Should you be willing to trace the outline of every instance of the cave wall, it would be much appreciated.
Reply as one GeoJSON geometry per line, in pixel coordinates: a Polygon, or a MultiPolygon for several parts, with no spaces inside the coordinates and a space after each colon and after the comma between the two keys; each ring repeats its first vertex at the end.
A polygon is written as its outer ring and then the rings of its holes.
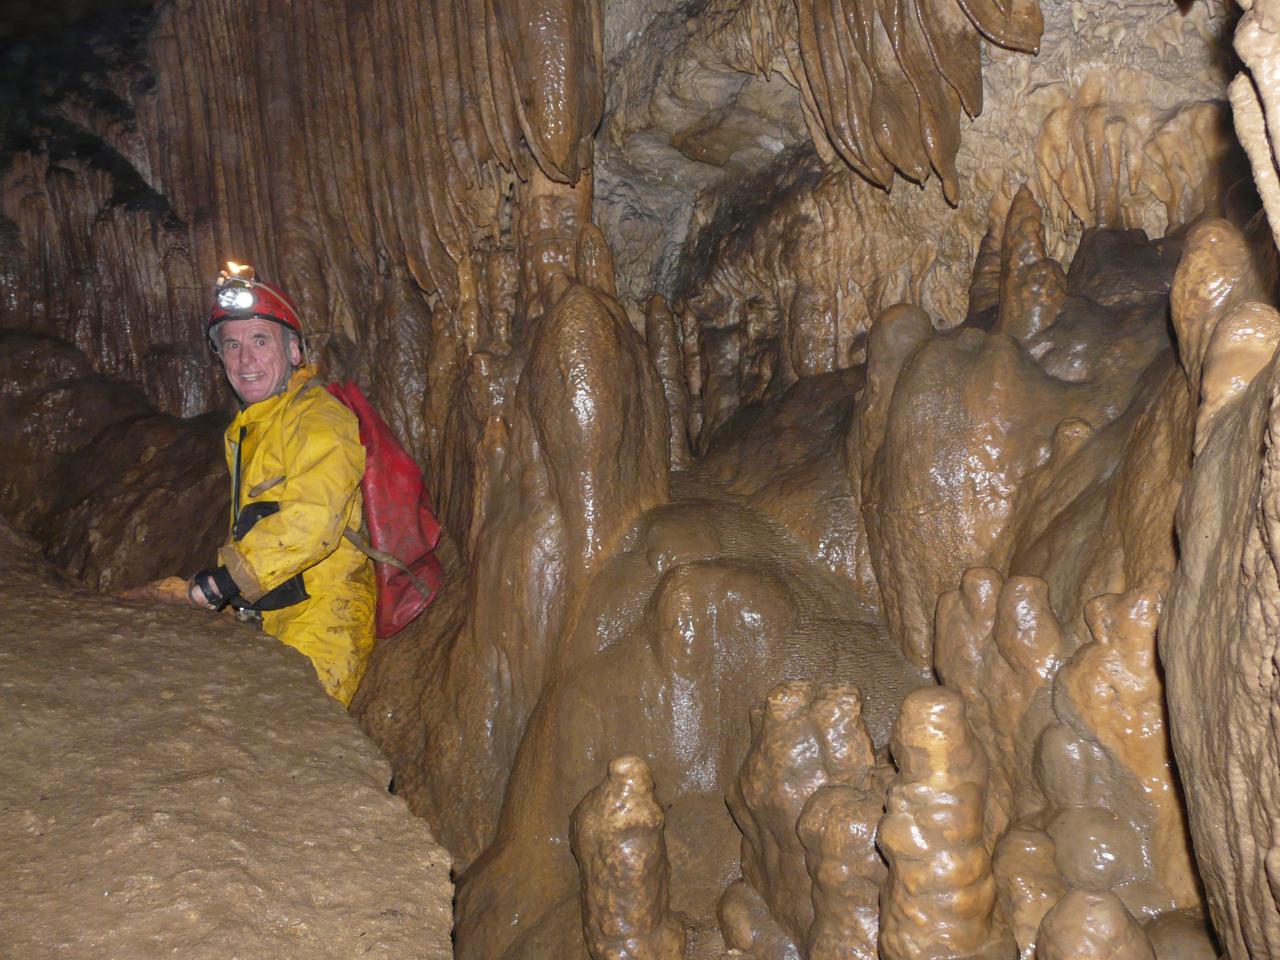
{"type": "MultiPolygon", "coordinates": [[[[482,344],[501,354],[511,347],[511,316],[535,296],[537,277],[518,275],[536,259],[564,267],[557,239],[567,231],[575,241],[583,190],[553,185],[582,183],[602,105],[598,6],[575,1],[548,8],[541,30],[524,23],[513,4],[234,5],[187,3],[162,4],[141,28],[140,57],[119,56],[121,28],[108,24],[86,40],[103,65],[29,118],[23,148],[8,151],[0,209],[7,253],[0,325],[58,337],[82,348],[98,372],[139,383],[160,410],[188,416],[219,407],[219,376],[202,342],[210,284],[223,260],[239,258],[286,287],[308,319],[311,352],[332,375],[357,375],[417,456],[433,466],[445,511],[460,539],[470,507],[464,491],[454,499],[446,459],[462,460],[474,436],[448,448],[449,410],[466,396],[466,359],[482,344]],[[518,232],[537,252],[517,248],[513,206],[525,221],[518,232]]],[[[82,49],[56,48],[47,57],[75,77],[82,49]]]]}

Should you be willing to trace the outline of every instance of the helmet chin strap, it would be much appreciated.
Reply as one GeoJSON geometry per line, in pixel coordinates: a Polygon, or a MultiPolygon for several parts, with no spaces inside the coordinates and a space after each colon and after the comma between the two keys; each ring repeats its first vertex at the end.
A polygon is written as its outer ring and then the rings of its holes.
{"type": "Polygon", "coordinates": [[[270,396],[278,396],[286,391],[294,373],[298,368],[289,363],[276,389],[270,396]]]}

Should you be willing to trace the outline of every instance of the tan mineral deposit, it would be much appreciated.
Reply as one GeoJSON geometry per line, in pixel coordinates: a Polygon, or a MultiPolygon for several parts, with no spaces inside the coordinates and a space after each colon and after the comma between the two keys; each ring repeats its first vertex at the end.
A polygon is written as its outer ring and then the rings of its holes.
{"type": "MultiPolygon", "coordinates": [[[[1280,957],[1280,311],[1280,0],[533,0],[55,1],[10,5],[0,22],[0,718],[0,956],[7,958],[457,957],[463,960],[1262,960],[1280,957]],[[420,470],[440,528],[441,588],[417,619],[375,643],[349,709],[329,697],[287,637],[191,603],[233,527],[234,416],[258,413],[209,338],[218,272],[231,259],[289,294],[319,383],[355,380],[420,470]]],[[[281,465],[283,487],[316,479],[324,465],[301,456],[281,465]]],[[[292,375],[291,339],[284,333],[268,359],[292,375]]]]}

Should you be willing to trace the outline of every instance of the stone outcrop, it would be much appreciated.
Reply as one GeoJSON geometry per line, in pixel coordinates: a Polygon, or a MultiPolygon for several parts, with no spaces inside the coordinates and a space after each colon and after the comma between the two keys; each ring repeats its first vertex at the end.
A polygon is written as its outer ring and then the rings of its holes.
{"type": "MultiPolygon", "coordinates": [[[[1217,412],[1200,444],[1177,518],[1181,556],[1161,630],[1160,646],[1168,680],[1173,745],[1188,802],[1191,831],[1213,921],[1230,957],[1262,956],[1280,949],[1280,919],[1271,864],[1273,811],[1280,809],[1274,788],[1280,757],[1271,715],[1273,699],[1271,597],[1277,595],[1277,564],[1270,543],[1269,518],[1274,511],[1272,416],[1276,376],[1274,359],[1217,412]]],[[[1224,291],[1220,298],[1181,297],[1173,302],[1180,344],[1189,377],[1210,381],[1210,372],[1195,367],[1219,325],[1232,314],[1221,306],[1241,285],[1240,240],[1223,225],[1202,235],[1185,259],[1186,269],[1201,272],[1207,289],[1224,291]]]]}
{"type": "Polygon", "coordinates": [[[135,386],[94,374],[85,355],[62,341],[31,334],[0,332],[0,445],[7,451],[0,466],[0,514],[41,541],[47,556],[86,585],[115,592],[179,572],[188,576],[211,564],[226,533],[231,497],[222,448],[223,414],[216,413],[188,420],[157,412],[135,386]]]}
{"type": "Polygon", "coordinates": [[[450,857],[387,789],[390,767],[334,700],[325,695],[305,657],[233,618],[122,601],[75,586],[31,553],[34,545],[0,522],[0,615],[7,633],[0,657],[6,691],[0,710],[6,732],[0,754],[5,776],[0,787],[0,865],[7,879],[0,893],[0,954],[16,957],[46,956],[51,949],[67,957],[268,956],[284,958],[415,957],[444,960],[452,957],[450,857]]]}

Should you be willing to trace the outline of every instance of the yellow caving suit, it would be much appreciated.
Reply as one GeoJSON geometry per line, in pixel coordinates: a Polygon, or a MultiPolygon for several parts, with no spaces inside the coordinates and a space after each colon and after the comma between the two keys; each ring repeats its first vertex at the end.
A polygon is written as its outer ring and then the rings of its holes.
{"type": "Polygon", "coordinates": [[[376,585],[371,561],[342,535],[347,526],[359,531],[362,523],[361,481],[366,466],[356,416],[314,379],[314,367],[295,370],[284,392],[243,408],[225,433],[226,455],[233,482],[232,537],[218,554],[248,604],[262,604],[263,630],[309,657],[326,692],[348,706],[362,678],[375,638],[376,585]],[[235,504],[241,505],[238,525],[235,504]]]}

